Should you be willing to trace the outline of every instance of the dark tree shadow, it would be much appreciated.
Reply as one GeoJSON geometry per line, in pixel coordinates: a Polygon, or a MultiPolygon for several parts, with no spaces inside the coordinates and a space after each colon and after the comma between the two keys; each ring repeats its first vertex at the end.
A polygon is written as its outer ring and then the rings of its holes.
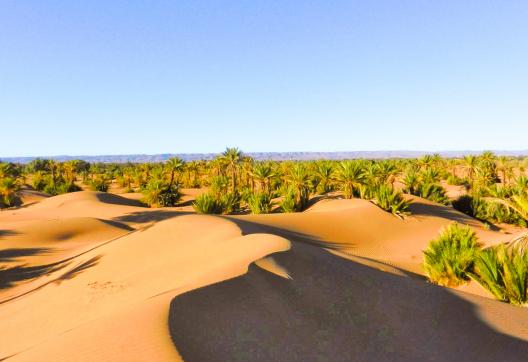
{"type": "MultiPolygon", "coordinates": [[[[424,281],[388,273],[335,256],[318,247],[293,241],[291,250],[273,255],[274,259],[294,278],[289,281],[252,265],[245,275],[186,293],[173,299],[170,306],[169,325],[172,338],[183,360],[204,361],[226,360],[233,361],[317,361],[495,361],[499,360],[516,361],[526,360],[528,342],[498,332],[480,318],[478,308],[448,289],[429,284],[424,281]]],[[[509,309],[508,313],[524,316],[524,310],[497,302],[497,307],[509,309]]]]}
{"type": "MultiPolygon", "coordinates": [[[[19,282],[26,281],[37,278],[44,275],[48,275],[54,272],[64,268],[69,265],[71,261],[74,257],[44,265],[31,266],[23,265],[18,265],[11,267],[4,267],[0,266],[0,289],[4,289],[12,287],[19,282]]],[[[49,253],[51,249],[47,248],[19,248],[8,249],[0,250],[0,262],[10,262],[14,261],[18,258],[23,257],[34,256],[49,253]]],[[[62,275],[54,281],[59,282],[73,278],[88,269],[94,266],[98,263],[101,257],[100,255],[80,264],[62,275]]],[[[50,283],[44,283],[41,287],[50,283]]]]}
{"type": "Polygon", "coordinates": [[[60,284],[63,281],[72,279],[83,272],[92,267],[98,264],[100,259],[102,258],[102,255],[98,255],[82,263],[70,270],[65,273],[55,280],[55,284],[56,283],[60,284]]]}
{"type": "Polygon", "coordinates": [[[129,199],[115,194],[109,193],[97,193],[96,198],[100,201],[104,203],[118,205],[132,206],[141,207],[147,207],[145,204],[138,200],[129,199]]]}
{"type": "Polygon", "coordinates": [[[20,233],[19,232],[11,230],[0,230],[0,239],[4,238],[3,237],[16,235],[20,233]]]}
{"type": "Polygon", "coordinates": [[[64,262],[59,262],[45,265],[33,266],[20,265],[15,267],[5,268],[0,267],[0,289],[4,289],[9,288],[15,285],[16,283],[33,279],[44,275],[48,275],[67,266],[69,264],[64,262]]]}
{"type": "Polygon", "coordinates": [[[156,222],[180,216],[189,215],[194,213],[187,212],[167,210],[159,209],[161,210],[143,211],[138,211],[127,214],[122,216],[116,217],[112,219],[113,221],[124,222],[146,223],[149,222],[156,222]]]}
{"type": "Polygon", "coordinates": [[[453,208],[448,206],[425,203],[415,199],[409,206],[410,217],[414,217],[420,220],[420,216],[431,216],[443,218],[457,222],[461,224],[475,225],[480,224],[480,221],[467,215],[460,212],[453,208]]]}
{"type": "Polygon", "coordinates": [[[49,248],[12,248],[0,250],[0,262],[9,262],[13,261],[17,258],[31,256],[46,254],[52,250],[49,248]]]}

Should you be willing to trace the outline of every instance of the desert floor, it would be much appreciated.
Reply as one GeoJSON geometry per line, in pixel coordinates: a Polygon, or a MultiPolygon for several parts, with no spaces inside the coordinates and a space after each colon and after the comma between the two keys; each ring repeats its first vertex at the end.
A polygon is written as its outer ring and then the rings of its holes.
{"type": "Polygon", "coordinates": [[[91,360],[159,361],[184,359],[189,361],[238,360],[332,360],[390,360],[467,361],[526,360],[528,355],[528,310],[496,301],[479,285],[471,283],[458,289],[450,289],[429,284],[422,275],[422,251],[443,227],[455,221],[470,225],[486,245],[509,241],[521,230],[502,232],[486,229],[483,224],[450,208],[415,198],[411,208],[412,215],[402,220],[363,200],[321,199],[303,213],[256,215],[218,216],[195,215],[190,204],[198,190],[187,190],[183,207],[155,209],[142,207],[137,194],[118,195],[85,191],[47,198],[37,193],[26,192],[24,207],[0,211],[0,360],[23,361],[91,360]]]}

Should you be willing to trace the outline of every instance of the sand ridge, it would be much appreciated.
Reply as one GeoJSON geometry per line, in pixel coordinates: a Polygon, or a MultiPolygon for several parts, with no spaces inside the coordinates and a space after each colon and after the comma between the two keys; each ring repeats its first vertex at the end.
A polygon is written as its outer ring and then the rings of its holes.
{"type": "MultiPolygon", "coordinates": [[[[217,217],[189,215],[179,216],[133,232],[129,232],[70,260],[67,265],[39,278],[33,282],[40,282],[45,278],[45,288],[36,287],[33,292],[23,291],[23,295],[0,304],[0,325],[6,329],[19,331],[1,340],[0,347],[3,357],[12,356],[12,360],[32,360],[44,355],[51,360],[61,358],[80,360],[110,359],[128,349],[123,344],[122,326],[130,325],[130,335],[125,342],[134,346],[135,355],[127,359],[173,359],[178,355],[171,342],[166,325],[170,300],[179,293],[245,273],[249,264],[272,253],[289,249],[289,242],[279,236],[262,234],[243,235],[234,223],[217,217]],[[107,331],[104,343],[94,343],[102,331],[107,331]],[[75,349],[64,350],[69,341],[75,340],[75,349]],[[207,230],[207,233],[196,233],[196,230],[207,230]],[[147,328],[139,327],[143,324],[149,324],[147,328]]],[[[73,218],[53,222],[80,228],[93,228],[96,219],[82,218],[73,218]]],[[[62,206],[62,202],[39,206],[43,209],[62,206]]],[[[26,244],[31,236],[24,235],[26,244]]],[[[23,234],[12,234],[20,239],[23,234]]],[[[57,238],[56,243],[64,242],[57,238]]]]}
{"type": "MultiPolygon", "coordinates": [[[[0,213],[0,244],[2,251],[10,250],[9,267],[35,268],[52,265],[51,269],[38,270],[35,274],[22,273],[22,280],[0,289],[0,329],[13,331],[0,341],[0,357],[12,360],[111,360],[116,358],[131,360],[180,360],[180,343],[179,336],[186,331],[185,314],[189,307],[186,300],[202,303],[203,295],[223,288],[223,281],[231,280],[240,295],[248,294],[246,301],[251,299],[256,291],[276,285],[277,292],[268,291],[275,302],[295,304],[290,294],[281,294],[282,288],[298,288],[300,298],[312,279],[340,279],[331,273],[358,271],[371,275],[388,289],[392,276],[413,282],[398,282],[403,288],[399,305],[404,306],[405,288],[430,290],[421,270],[422,250],[441,228],[454,221],[470,224],[485,243],[491,244],[507,239],[506,235],[485,229],[481,223],[449,208],[416,198],[411,208],[413,215],[402,220],[387,213],[365,200],[321,200],[304,213],[226,216],[194,215],[180,208],[150,209],[141,206],[133,199],[93,192],[79,192],[46,199],[29,206],[0,213]],[[317,265],[325,265],[323,275],[317,265]],[[169,306],[173,303],[169,320],[169,306]],[[33,255],[26,249],[35,249],[33,255]]],[[[456,306],[463,300],[478,311],[472,320],[480,320],[482,328],[491,328],[528,341],[527,320],[524,311],[496,301],[460,292],[449,291],[455,297],[445,297],[446,304],[456,306]]],[[[344,293],[361,295],[372,292],[352,277],[349,282],[340,286],[344,293]]],[[[216,302],[214,298],[207,295],[204,313],[209,316],[216,302]]],[[[307,309],[321,307],[316,303],[304,305],[307,309]]],[[[426,298],[433,298],[426,293],[416,292],[426,298]]],[[[386,313],[380,306],[374,313],[386,313]]],[[[378,321],[379,314],[370,317],[378,321]]]]}

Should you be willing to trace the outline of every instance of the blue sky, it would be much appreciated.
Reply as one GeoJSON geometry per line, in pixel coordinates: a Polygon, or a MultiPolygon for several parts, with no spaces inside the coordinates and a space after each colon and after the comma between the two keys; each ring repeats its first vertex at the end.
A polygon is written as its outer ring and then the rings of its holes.
{"type": "Polygon", "coordinates": [[[0,127],[5,133],[0,140],[0,156],[22,156],[26,155],[215,152],[233,144],[246,151],[295,151],[528,149],[528,1],[250,1],[38,1],[6,0],[0,2],[0,127]]]}

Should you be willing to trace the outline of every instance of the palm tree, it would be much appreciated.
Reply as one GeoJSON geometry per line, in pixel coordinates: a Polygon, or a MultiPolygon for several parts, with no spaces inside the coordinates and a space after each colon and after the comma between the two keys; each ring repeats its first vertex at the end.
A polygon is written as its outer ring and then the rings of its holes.
{"type": "Polygon", "coordinates": [[[132,190],[133,173],[133,169],[129,167],[126,167],[123,171],[123,178],[125,186],[127,190],[132,190]]]}
{"type": "Polygon", "coordinates": [[[491,201],[496,202],[505,206],[509,209],[515,212],[526,221],[528,222],[528,194],[517,194],[512,196],[508,199],[494,198],[489,198],[491,201]]]}
{"type": "Polygon", "coordinates": [[[170,179],[168,187],[169,189],[172,188],[173,184],[174,184],[175,178],[176,173],[180,173],[183,169],[185,165],[185,161],[180,158],[176,157],[175,158],[171,158],[166,161],[165,166],[170,176],[169,180],[170,179]]]}
{"type": "Polygon", "coordinates": [[[463,166],[467,171],[467,175],[469,179],[470,183],[472,181],[475,173],[478,167],[479,161],[478,157],[477,157],[473,155],[465,155],[463,159],[463,166]]]}
{"type": "Polygon", "coordinates": [[[69,161],[65,162],[61,165],[64,171],[65,177],[66,182],[71,185],[75,183],[76,177],[76,170],[78,161],[74,160],[69,161]]]}
{"type": "Polygon", "coordinates": [[[57,174],[59,170],[59,165],[56,161],[52,160],[49,160],[48,163],[48,168],[52,175],[52,181],[53,187],[55,187],[57,179],[57,174]]]}
{"type": "Polygon", "coordinates": [[[13,169],[12,165],[13,164],[0,162],[0,179],[7,177],[13,176],[13,169]]]}
{"type": "Polygon", "coordinates": [[[398,171],[396,167],[393,162],[387,161],[382,161],[375,164],[377,166],[375,166],[377,170],[376,172],[378,176],[378,180],[380,184],[388,183],[392,186],[398,173],[398,171]]]}
{"type": "Polygon", "coordinates": [[[425,183],[432,183],[432,184],[436,183],[440,180],[441,176],[439,171],[433,168],[429,168],[424,170],[421,172],[422,181],[425,183]]]}
{"type": "Polygon", "coordinates": [[[486,151],[482,153],[480,157],[481,161],[485,163],[493,163],[494,165],[496,157],[494,153],[490,151],[486,151]]]}
{"type": "Polygon", "coordinates": [[[363,173],[364,183],[373,186],[378,184],[378,180],[379,176],[378,174],[378,170],[374,161],[369,161],[364,164],[363,169],[363,173]]]}
{"type": "Polygon", "coordinates": [[[344,197],[348,199],[352,198],[354,194],[354,190],[356,190],[363,184],[364,178],[363,170],[358,162],[352,161],[343,161],[338,164],[336,175],[336,180],[338,183],[340,188],[343,192],[344,197]]]}
{"type": "Polygon", "coordinates": [[[192,161],[186,164],[187,178],[187,186],[190,187],[196,187],[198,184],[198,173],[200,169],[200,163],[196,161],[192,161]]]}
{"type": "Polygon", "coordinates": [[[19,188],[19,186],[14,178],[9,177],[5,177],[0,179],[0,206],[4,205],[7,206],[12,206],[14,200],[16,196],[16,192],[19,188]]]}
{"type": "Polygon", "coordinates": [[[433,167],[437,161],[438,158],[434,156],[427,154],[418,160],[418,162],[421,168],[423,168],[427,169],[433,167]]]}
{"type": "Polygon", "coordinates": [[[311,185],[311,179],[307,169],[304,164],[300,163],[295,163],[290,170],[286,178],[290,186],[295,192],[295,203],[297,210],[302,210],[306,205],[308,201],[309,197],[309,192],[311,185]]]}
{"type": "Polygon", "coordinates": [[[420,184],[420,180],[419,175],[415,168],[410,167],[405,174],[405,175],[402,181],[404,185],[404,192],[414,195],[418,191],[420,184]]]}
{"type": "Polygon", "coordinates": [[[266,162],[259,162],[254,164],[253,168],[251,173],[253,177],[257,182],[259,186],[259,189],[265,193],[269,193],[271,188],[271,180],[275,175],[272,167],[270,163],[266,162]]]}
{"type": "Polygon", "coordinates": [[[252,191],[255,188],[254,181],[252,174],[254,164],[254,160],[250,157],[245,156],[241,160],[241,166],[240,168],[242,172],[241,173],[239,177],[239,184],[251,189],[252,191]]]}
{"type": "Polygon", "coordinates": [[[231,180],[232,192],[235,193],[237,184],[237,176],[238,166],[241,160],[242,156],[242,151],[235,147],[230,148],[228,147],[222,154],[221,159],[223,159],[227,166],[230,172],[231,176],[231,180]]]}
{"type": "Polygon", "coordinates": [[[141,183],[140,187],[143,187],[149,180],[152,168],[152,165],[148,163],[145,163],[140,165],[141,179],[141,183]]]}
{"type": "Polygon", "coordinates": [[[315,171],[317,176],[319,180],[319,185],[322,193],[326,193],[331,191],[331,183],[333,176],[334,172],[334,168],[332,162],[326,161],[318,161],[315,166],[315,171]]]}

